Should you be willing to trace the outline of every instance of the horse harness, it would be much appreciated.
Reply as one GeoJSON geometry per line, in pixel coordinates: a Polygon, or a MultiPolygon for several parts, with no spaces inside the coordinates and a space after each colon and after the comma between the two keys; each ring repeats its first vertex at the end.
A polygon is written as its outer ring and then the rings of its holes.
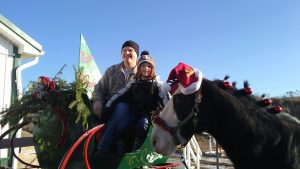
{"type": "MultiPolygon", "coordinates": [[[[151,120],[152,118],[152,123],[157,125],[164,130],[170,133],[174,140],[176,145],[177,145],[181,144],[178,137],[176,133],[178,129],[182,127],[184,125],[192,118],[193,118],[193,122],[194,128],[196,127],[198,120],[197,115],[199,111],[199,105],[201,102],[202,96],[201,91],[201,87],[197,92],[195,96],[195,102],[191,112],[176,126],[174,127],[169,126],[164,119],[162,119],[159,115],[159,111],[156,112],[152,115],[151,120]]],[[[181,145],[181,147],[184,147],[187,143],[183,144],[185,145],[181,145]]]]}

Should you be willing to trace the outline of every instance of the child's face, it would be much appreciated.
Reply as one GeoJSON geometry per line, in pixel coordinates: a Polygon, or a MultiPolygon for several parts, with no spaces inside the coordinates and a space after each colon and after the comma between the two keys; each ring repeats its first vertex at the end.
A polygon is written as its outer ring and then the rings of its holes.
{"type": "Polygon", "coordinates": [[[150,77],[152,72],[152,65],[150,63],[144,62],[146,63],[142,63],[142,65],[140,67],[141,76],[145,78],[150,77]]]}

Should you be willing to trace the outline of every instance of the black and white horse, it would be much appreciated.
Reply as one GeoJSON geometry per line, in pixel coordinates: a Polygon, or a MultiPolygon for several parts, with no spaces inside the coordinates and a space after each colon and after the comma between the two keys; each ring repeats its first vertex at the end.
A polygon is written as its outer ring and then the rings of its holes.
{"type": "Polygon", "coordinates": [[[178,89],[174,94],[160,114],[153,117],[152,144],[157,153],[165,155],[169,155],[174,152],[176,145],[185,145],[195,133],[207,132],[211,134],[223,148],[228,156],[232,161],[236,169],[300,169],[300,121],[286,113],[279,113],[275,115],[268,112],[267,108],[260,106],[257,99],[252,95],[247,95],[245,90],[238,90],[233,87],[224,87],[224,81],[220,80],[212,81],[203,78],[201,87],[198,91],[188,95],[184,95],[178,89]]]}

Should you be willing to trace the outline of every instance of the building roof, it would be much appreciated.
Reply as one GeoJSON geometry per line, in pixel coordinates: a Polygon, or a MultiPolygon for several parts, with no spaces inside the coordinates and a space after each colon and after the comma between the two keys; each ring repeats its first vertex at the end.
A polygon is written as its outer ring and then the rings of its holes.
{"type": "Polygon", "coordinates": [[[15,45],[18,49],[18,55],[19,53],[21,58],[26,58],[40,56],[44,54],[44,52],[42,49],[42,45],[41,45],[25,33],[15,25],[2,15],[0,13],[0,35],[7,39],[15,45]]]}

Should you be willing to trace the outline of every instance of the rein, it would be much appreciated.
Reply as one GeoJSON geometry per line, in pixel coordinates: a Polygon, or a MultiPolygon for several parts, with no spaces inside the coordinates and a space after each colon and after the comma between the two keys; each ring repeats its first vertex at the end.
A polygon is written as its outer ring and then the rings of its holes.
{"type": "Polygon", "coordinates": [[[177,135],[176,134],[177,130],[181,128],[184,125],[193,117],[197,117],[197,114],[199,110],[198,107],[201,102],[202,96],[201,91],[201,87],[197,92],[195,96],[195,102],[191,112],[175,127],[172,127],[167,124],[166,121],[159,116],[159,112],[154,113],[151,118],[152,119],[152,123],[157,125],[161,128],[170,133],[171,137],[172,135],[174,139],[176,144],[181,144],[177,135]]]}

